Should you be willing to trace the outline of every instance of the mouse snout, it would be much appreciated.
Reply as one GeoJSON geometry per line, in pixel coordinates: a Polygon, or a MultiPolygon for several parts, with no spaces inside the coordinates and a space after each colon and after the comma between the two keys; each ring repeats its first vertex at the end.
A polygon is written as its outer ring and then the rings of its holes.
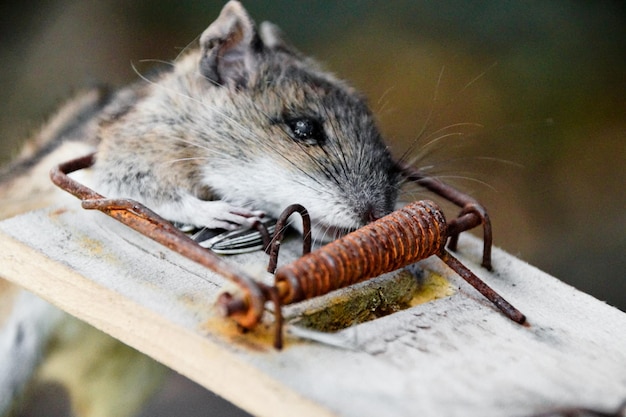
{"type": "Polygon", "coordinates": [[[368,192],[366,197],[362,194],[356,199],[357,203],[352,206],[355,208],[355,215],[362,225],[368,224],[381,218],[391,213],[394,209],[397,196],[395,191],[395,187],[384,187],[377,192],[368,192]]]}
{"type": "Polygon", "coordinates": [[[361,217],[363,222],[365,223],[369,223],[374,221],[381,217],[380,212],[380,211],[375,209],[372,205],[368,205],[363,213],[361,217]]]}
{"type": "Polygon", "coordinates": [[[374,204],[370,203],[365,206],[360,214],[360,218],[364,225],[374,221],[379,219],[390,213],[390,210],[384,207],[377,206],[374,204]]]}

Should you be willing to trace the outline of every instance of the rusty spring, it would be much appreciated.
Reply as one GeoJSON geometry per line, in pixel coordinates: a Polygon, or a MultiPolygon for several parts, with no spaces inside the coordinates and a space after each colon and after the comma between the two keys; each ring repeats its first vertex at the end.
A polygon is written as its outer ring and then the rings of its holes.
{"type": "MultiPolygon", "coordinates": [[[[417,201],[310,253],[311,239],[304,239],[303,250],[304,256],[278,269],[275,274],[275,284],[271,286],[256,281],[209,250],[203,248],[158,215],[136,201],[125,199],[110,200],[72,179],[67,174],[93,165],[95,158],[93,154],[58,165],[51,172],[51,179],[58,186],[82,200],[82,208],[99,210],[171,249],[229,279],[238,285],[243,293],[235,295],[224,293],[218,298],[217,305],[224,316],[229,316],[244,328],[252,329],[262,320],[265,302],[274,303],[275,325],[275,347],[282,348],[282,306],[318,296],[382,274],[393,271],[433,255],[437,256],[501,310],[510,319],[521,324],[525,322],[525,316],[482,281],[444,248],[449,238],[454,240],[460,232],[481,223],[489,225],[487,215],[473,214],[476,204],[471,200],[461,201],[466,207],[458,218],[447,224],[441,209],[432,201],[417,201]]],[[[276,268],[279,247],[288,217],[297,212],[302,216],[305,229],[304,236],[310,236],[310,220],[305,208],[297,204],[288,207],[280,217],[276,226],[277,231],[270,248],[270,273],[276,268]]],[[[441,188],[441,183],[431,184],[428,179],[410,171],[410,175],[432,188],[441,188]]],[[[484,252],[483,265],[490,267],[490,252],[484,252]]],[[[485,227],[490,249],[491,232],[485,227]]]]}
{"type": "Polygon", "coordinates": [[[344,287],[393,271],[440,252],[447,240],[445,216],[433,201],[417,201],[326,245],[318,250],[278,269],[275,274],[275,285],[279,290],[282,303],[288,304],[319,296],[344,287]]]}

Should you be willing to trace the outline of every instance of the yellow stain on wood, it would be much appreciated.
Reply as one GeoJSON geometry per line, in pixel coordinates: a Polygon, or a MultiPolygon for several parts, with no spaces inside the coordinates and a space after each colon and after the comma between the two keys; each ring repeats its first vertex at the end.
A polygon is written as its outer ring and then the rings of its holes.
{"type": "Polygon", "coordinates": [[[425,271],[418,277],[404,270],[395,273],[390,277],[380,281],[375,285],[366,285],[353,291],[343,291],[321,307],[303,311],[301,316],[293,320],[297,325],[321,331],[330,332],[336,331],[397,312],[417,305],[452,295],[455,291],[446,278],[431,271],[425,271]]]}
{"type": "Polygon", "coordinates": [[[235,345],[252,351],[261,352],[267,352],[273,349],[274,339],[274,331],[273,322],[268,319],[259,324],[254,330],[244,330],[233,320],[214,314],[201,324],[200,331],[206,334],[217,334],[223,337],[227,343],[235,345]]]}
{"type": "MultiPolygon", "coordinates": [[[[433,271],[424,270],[417,276],[403,270],[377,280],[374,284],[367,282],[323,296],[319,300],[305,301],[299,305],[284,307],[287,321],[298,326],[318,331],[331,333],[421,304],[450,296],[455,293],[454,288],[445,277],[433,271]]],[[[231,320],[213,314],[202,326],[203,331],[224,336],[228,342],[256,351],[266,351],[272,348],[275,331],[270,313],[268,313],[262,324],[253,330],[244,332],[231,320]]],[[[299,339],[286,336],[285,347],[299,339]]]]}
{"type": "Polygon", "coordinates": [[[455,293],[455,289],[446,278],[441,275],[431,271],[427,271],[424,278],[420,283],[419,289],[413,295],[413,297],[409,303],[411,307],[451,296],[455,293]]]}

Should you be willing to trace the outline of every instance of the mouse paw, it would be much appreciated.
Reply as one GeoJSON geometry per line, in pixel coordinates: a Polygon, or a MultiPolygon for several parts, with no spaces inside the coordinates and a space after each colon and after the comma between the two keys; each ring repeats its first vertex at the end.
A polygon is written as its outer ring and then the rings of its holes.
{"type": "Polygon", "coordinates": [[[202,200],[192,196],[184,196],[179,201],[157,205],[155,204],[148,206],[168,221],[189,225],[211,229],[224,229],[229,231],[237,229],[253,227],[258,222],[265,216],[264,211],[252,210],[227,203],[227,202],[219,200],[210,201],[202,200]]]}
{"type": "Polygon", "coordinates": [[[190,211],[189,222],[196,225],[214,229],[234,230],[240,228],[249,228],[255,225],[266,214],[262,211],[251,210],[232,205],[223,201],[205,201],[197,200],[197,204],[194,204],[193,211],[190,211]]]}

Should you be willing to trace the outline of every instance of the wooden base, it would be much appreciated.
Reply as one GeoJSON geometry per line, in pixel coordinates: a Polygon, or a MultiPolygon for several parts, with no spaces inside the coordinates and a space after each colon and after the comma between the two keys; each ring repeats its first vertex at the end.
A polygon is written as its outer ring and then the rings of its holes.
{"type": "MultiPolygon", "coordinates": [[[[0,222],[0,275],[163,363],[257,416],[526,416],[564,406],[582,406],[604,410],[615,409],[626,394],[626,314],[572,288],[500,250],[494,250],[494,273],[479,268],[481,242],[470,236],[461,236],[458,258],[528,317],[528,326],[520,326],[505,317],[435,257],[419,263],[425,272],[415,298],[429,301],[331,334],[301,329],[292,324],[284,350],[278,352],[271,347],[271,314],[265,327],[242,335],[233,323],[218,316],[212,305],[223,287],[231,285],[222,278],[102,215],[77,209],[37,211],[0,222]]],[[[293,318],[324,310],[364,294],[387,294],[385,288],[393,288],[400,274],[391,274],[320,299],[288,308],[286,314],[293,318]]],[[[227,258],[251,271],[261,271],[267,260],[266,254],[256,253],[227,258]]],[[[285,246],[280,263],[297,256],[297,244],[285,246]]]]}

